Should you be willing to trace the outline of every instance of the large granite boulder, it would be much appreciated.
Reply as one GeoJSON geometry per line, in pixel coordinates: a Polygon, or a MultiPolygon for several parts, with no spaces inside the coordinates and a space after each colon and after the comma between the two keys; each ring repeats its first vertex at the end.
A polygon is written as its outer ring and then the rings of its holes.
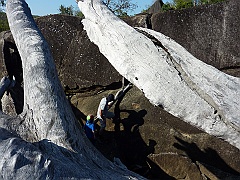
{"type": "Polygon", "coordinates": [[[81,87],[100,86],[98,85],[104,86],[108,85],[115,81],[121,80],[121,76],[117,73],[112,73],[116,70],[111,66],[110,66],[107,60],[99,51],[97,46],[91,43],[86,33],[83,29],[83,25],[81,23],[81,18],[71,16],[59,15],[49,15],[51,16],[42,17],[35,20],[39,28],[50,45],[51,51],[55,60],[60,78],[63,86],[69,86],[69,88],[73,88],[77,86],[81,87]]]}
{"type": "Polygon", "coordinates": [[[239,71],[240,61],[239,45],[240,35],[239,19],[240,13],[239,9],[240,5],[238,0],[223,1],[225,2],[210,5],[198,6],[193,8],[181,10],[171,11],[164,13],[156,13],[152,15],[151,20],[153,30],[160,32],[170,37],[186,48],[192,54],[199,59],[234,76],[240,76],[240,69],[239,71]]]}
{"type": "MultiPolygon", "coordinates": [[[[111,160],[115,157],[119,157],[124,164],[130,169],[149,178],[163,177],[168,178],[184,179],[185,178],[192,179],[211,178],[206,172],[206,168],[219,178],[229,176],[239,175],[240,169],[240,161],[239,150],[220,139],[209,135],[197,129],[164,111],[159,107],[155,107],[149,103],[140,90],[134,87],[129,92],[123,100],[120,107],[126,112],[121,113],[122,122],[120,125],[120,133],[117,139],[115,136],[115,123],[108,122],[107,129],[105,136],[106,140],[98,144],[97,147],[105,156],[111,160]],[[130,118],[129,114],[140,119],[130,118]],[[141,115],[142,110],[146,113],[141,115]],[[125,130],[130,128],[130,132],[125,130]]],[[[71,101],[74,106],[75,114],[83,124],[85,115],[91,113],[95,114],[99,102],[101,98],[109,93],[116,93],[121,86],[120,80],[122,78],[103,55],[99,51],[97,46],[90,42],[79,18],[70,16],[52,15],[36,19],[37,24],[50,46],[57,68],[61,82],[67,93],[71,94],[71,101]]],[[[195,43],[195,41],[186,40],[186,36],[177,37],[180,33],[172,32],[178,42],[184,46],[184,42],[190,46],[190,42],[195,43]]],[[[219,68],[228,67],[230,63],[221,63],[221,60],[215,62],[212,58],[209,63],[219,68]]],[[[178,17],[185,17],[185,10],[160,15],[172,18],[172,14],[179,13],[178,17]]],[[[6,68],[6,59],[1,64],[2,72],[11,73],[6,68]]],[[[227,49],[223,43],[224,48],[220,49],[224,57],[229,56],[227,49]]],[[[202,48],[201,55],[202,59],[206,58],[205,48],[202,48]]],[[[217,36],[211,37],[214,43],[218,42],[219,38],[217,36]]],[[[170,32],[175,30],[165,25],[166,32],[170,32]]],[[[218,8],[224,6],[218,5],[216,6],[210,6],[205,9],[218,8]]],[[[4,36],[7,42],[12,42],[12,38],[4,36]]],[[[203,35],[204,40],[195,34],[201,42],[207,42],[203,35]]],[[[188,11],[194,13],[187,15],[192,16],[198,8],[188,11]]],[[[237,42],[237,39],[233,39],[227,43],[232,43],[237,42]]],[[[156,23],[152,23],[153,27],[157,30],[156,23]]],[[[205,24],[204,28],[209,28],[209,24],[205,24]]],[[[216,23],[216,29],[222,29],[216,23]]],[[[154,15],[152,21],[154,21],[157,16],[154,15]]],[[[205,11],[204,7],[198,9],[205,11]]],[[[158,23],[164,23],[163,19],[158,23]]],[[[182,27],[181,24],[175,27],[182,27]]],[[[198,46],[198,51],[201,50],[198,46]]]]}
{"type": "MultiPolygon", "coordinates": [[[[110,162],[99,153],[88,140],[75,116],[63,90],[49,46],[41,32],[38,28],[25,1],[23,0],[8,0],[6,9],[9,24],[17,47],[22,59],[24,98],[24,106],[23,111],[19,116],[14,116],[4,113],[0,109],[0,153],[2,157],[0,161],[1,167],[1,179],[137,179],[144,179],[144,178],[130,171],[118,161],[117,163],[110,162]]],[[[7,94],[15,80],[13,75],[12,77],[8,71],[8,77],[2,77],[0,84],[0,97],[2,101],[3,91],[7,94]]]]}
{"type": "Polygon", "coordinates": [[[240,73],[239,66],[240,62],[238,49],[239,49],[239,15],[239,1],[235,0],[231,0],[209,5],[198,6],[193,8],[163,12],[142,13],[132,17],[124,19],[129,25],[134,26],[146,27],[162,33],[176,41],[188,50],[192,54],[199,59],[231,75],[239,77],[240,73]]]}

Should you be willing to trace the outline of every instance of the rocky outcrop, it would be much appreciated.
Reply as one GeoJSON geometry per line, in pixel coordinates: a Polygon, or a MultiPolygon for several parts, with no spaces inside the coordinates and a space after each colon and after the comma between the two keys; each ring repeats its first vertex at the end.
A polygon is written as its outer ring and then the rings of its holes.
{"type": "Polygon", "coordinates": [[[163,12],[136,15],[126,22],[132,26],[148,27],[165,35],[173,39],[187,49],[192,54],[199,59],[231,75],[240,77],[240,72],[239,47],[238,43],[240,39],[239,35],[239,9],[240,5],[238,0],[231,0],[209,5],[205,5],[187,9],[163,12]]]}
{"type": "Polygon", "coordinates": [[[238,109],[239,103],[236,99],[240,98],[240,79],[225,74],[195,58],[176,42],[160,33],[150,30],[142,28],[134,29],[112,15],[106,7],[98,1],[94,2],[89,1],[77,2],[86,18],[82,21],[90,39],[99,47],[101,53],[105,55],[109,61],[123,76],[140,89],[153,105],[158,106],[162,106],[166,111],[199,128],[210,134],[220,137],[240,149],[239,126],[240,128],[238,109]]]}
{"type": "MultiPolygon", "coordinates": [[[[115,67],[119,67],[121,71],[121,73],[126,75],[126,77],[129,77],[130,80],[140,86],[141,83],[141,78],[144,79],[144,77],[141,77],[141,75],[137,73],[138,71],[137,70],[139,69],[141,69],[142,71],[141,72],[145,72],[144,70],[146,70],[148,67],[147,63],[145,62],[145,69],[143,70],[143,69],[140,68],[143,67],[143,65],[142,66],[140,61],[141,58],[138,59],[139,60],[139,63],[136,63],[134,64],[134,60],[138,61],[135,59],[135,56],[138,56],[138,53],[141,54],[141,57],[147,59],[146,57],[147,55],[153,53],[153,51],[152,52],[146,53],[143,55],[141,52],[138,51],[140,48],[143,51],[144,48],[142,47],[137,48],[138,46],[137,45],[138,43],[137,43],[138,39],[141,39],[141,37],[137,38],[137,35],[136,35],[136,40],[132,44],[130,43],[128,45],[129,49],[125,50],[130,53],[125,53],[126,55],[124,56],[121,54],[122,52],[119,52],[119,55],[121,58],[122,56],[128,60],[128,58],[125,57],[129,54],[131,54],[131,56],[129,58],[131,61],[127,61],[130,64],[132,63],[133,64],[132,68],[130,70],[132,70],[127,73],[125,71],[127,71],[128,69],[122,69],[116,64],[116,61],[110,61],[114,59],[118,59],[118,62],[124,61],[125,59],[112,58],[112,55],[115,57],[113,52],[113,54],[108,54],[108,52],[106,51],[106,47],[102,47],[101,44],[103,41],[101,41],[101,39],[102,37],[105,38],[105,36],[109,35],[111,37],[111,35],[112,33],[115,33],[115,37],[118,37],[117,35],[118,33],[121,34],[123,32],[124,35],[121,35],[121,37],[117,38],[120,41],[122,42],[122,44],[118,46],[118,47],[120,46],[124,48],[125,46],[123,47],[123,43],[126,43],[130,41],[129,39],[128,40],[124,41],[124,37],[128,36],[129,37],[135,36],[133,34],[131,34],[134,31],[130,28],[126,27],[120,21],[119,24],[115,25],[118,26],[119,25],[119,28],[118,27],[116,31],[109,31],[109,34],[106,32],[104,33],[104,36],[101,36],[97,38],[94,38],[98,36],[93,36],[92,39],[94,42],[100,46],[101,52],[102,52],[108,56],[109,60],[115,67]],[[117,31],[118,30],[120,29],[123,28],[122,26],[124,26],[125,29],[125,31],[117,31]],[[128,29],[128,33],[130,34],[126,35],[127,33],[124,34],[127,30],[128,29]],[[131,76],[133,74],[135,75],[135,79],[131,76]],[[135,68],[135,66],[137,64],[137,67],[135,68]],[[135,50],[137,53],[135,54],[135,50]],[[120,25],[123,25],[120,27],[120,25]],[[135,48],[133,47],[135,45],[135,48]],[[133,56],[133,53],[135,56],[133,56]],[[137,72],[135,72],[136,70],[137,72]],[[130,51],[133,50],[133,51],[130,51]]],[[[96,21],[97,17],[92,17],[91,14],[88,14],[88,12],[94,11],[98,9],[98,4],[92,4],[92,6],[94,6],[94,9],[91,9],[91,6],[86,6],[86,4],[83,4],[81,2],[79,2],[79,5],[84,9],[86,14],[90,16],[86,16],[86,20],[84,20],[84,25],[88,27],[85,27],[88,31],[89,32],[89,36],[92,36],[94,32],[96,32],[96,31],[100,33],[98,35],[100,34],[103,33],[102,31],[100,32],[98,29],[99,27],[95,26],[92,24],[93,23],[93,21],[96,21]],[[93,25],[95,27],[95,31],[91,31],[91,25],[93,25]],[[88,21],[90,18],[92,21],[88,21]],[[90,8],[89,10],[88,8],[90,8]],[[83,8],[86,8],[86,9],[83,8]]],[[[155,67],[158,67],[158,70],[162,68],[158,66],[156,64],[152,63],[153,62],[151,58],[148,58],[149,61],[151,61],[151,63],[152,71],[155,67]]],[[[171,40],[170,40],[171,42],[169,42],[168,46],[170,49],[167,48],[165,45],[168,43],[162,43],[162,45],[160,44],[160,46],[162,48],[162,46],[166,47],[166,49],[170,50],[172,47],[171,45],[173,45],[171,40]],[[170,43],[171,45],[169,45],[170,43]],[[170,47],[171,46],[171,48],[170,47]]],[[[149,46],[152,47],[150,43],[143,41],[143,38],[141,42],[146,42],[142,44],[148,44],[148,46],[146,48],[149,47],[149,46]]],[[[180,55],[182,53],[178,52],[178,58],[185,57],[180,55]]],[[[201,66],[200,65],[198,67],[206,67],[207,70],[209,67],[205,65],[201,66]]],[[[106,22],[104,20],[101,20],[102,23],[106,25],[106,22]]],[[[147,83],[152,84],[148,82],[150,81],[149,79],[145,81],[147,83]]],[[[110,38],[105,39],[106,41],[108,40],[111,41],[110,38]]],[[[189,57],[189,61],[190,59],[195,59],[192,57],[191,58],[189,57]]],[[[170,81],[173,81],[174,78],[172,78],[172,80],[169,80],[169,83],[170,81]]],[[[155,99],[157,95],[157,93],[155,93],[155,99]]],[[[107,44],[112,44],[109,41],[107,44]]],[[[111,19],[111,17],[105,17],[111,19]]],[[[111,48],[110,49],[112,49],[112,52],[114,47],[111,48]]],[[[167,78],[167,75],[163,77],[167,78]]],[[[144,91],[144,86],[143,89],[140,90],[144,91]]],[[[148,89],[152,89],[149,86],[148,89]]],[[[182,48],[175,48],[178,49],[178,50],[182,48]]],[[[162,86],[163,89],[166,87],[162,86]]],[[[159,48],[159,51],[161,51],[161,49],[159,48]]],[[[173,53],[169,51],[170,54],[173,53]]],[[[126,64],[122,62],[121,64],[126,64]]],[[[148,77],[151,77],[151,75],[148,76],[148,77]]],[[[169,91],[172,87],[169,88],[169,91]]],[[[147,96],[147,93],[144,95],[147,96]]],[[[199,124],[201,123],[198,120],[199,124]]],[[[98,25],[100,22],[98,21],[98,25]]],[[[160,38],[164,42],[164,40],[160,38]]],[[[187,53],[185,55],[188,56],[187,53]]],[[[152,36],[156,35],[157,33],[152,36]]],[[[183,52],[184,50],[180,51],[183,52]]],[[[156,88],[159,87],[158,85],[156,88]]],[[[164,94],[165,97],[166,93],[164,94]]],[[[103,11],[101,11],[101,14],[103,11]]],[[[121,50],[124,50],[120,48],[121,50]]],[[[118,53],[115,53],[115,54],[118,54],[118,53]]],[[[104,18],[105,16],[103,15],[104,18]]],[[[118,49],[115,50],[117,51],[118,49]]],[[[193,65],[194,63],[191,64],[193,65]]],[[[148,73],[146,72],[147,75],[148,73]]],[[[153,85],[154,88],[155,86],[153,85]]],[[[110,26],[109,28],[111,28],[110,26]]],[[[153,49],[151,49],[152,51],[153,49]]],[[[165,56],[163,55],[163,57],[165,56]]],[[[161,62],[165,60],[163,60],[161,62]]],[[[182,72],[180,74],[182,74],[182,72]]],[[[179,85],[178,87],[180,87],[179,85]]],[[[159,90],[160,92],[161,90],[159,90]]],[[[183,90],[182,92],[184,92],[183,90]]],[[[173,95],[175,97],[175,95],[173,95]]],[[[218,130],[220,130],[219,128],[218,130]]],[[[163,70],[162,73],[163,73],[163,70]]],[[[203,72],[203,71],[200,71],[203,72]]]]}
{"type": "Polygon", "coordinates": [[[87,36],[86,32],[83,30],[83,26],[80,18],[76,17],[72,17],[61,15],[56,16],[52,15],[40,18],[35,20],[39,28],[44,35],[50,45],[50,48],[56,63],[59,77],[64,87],[75,88],[79,85],[79,88],[85,87],[96,86],[105,86],[110,84],[114,81],[122,80],[120,74],[114,73],[115,69],[109,64],[107,60],[99,51],[97,46],[92,43],[87,36]],[[58,38],[51,38],[56,37],[58,38]]]}
{"type": "Polygon", "coordinates": [[[155,2],[153,4],[147,11],[149,14],[159,13],[161,11],[163,4],[164,4],[162,0],[155,0],[155,2]]]}
{"type": "MultiPolygon", "coordinates": [[[[2,179],[93,179],[144,179],[144,178],[126,169],[121,163],[115,164],[109,161],[100,154],[87,139],[75,117],[61,85],[50,49],[42,34],[39,30],[32,16],[29,8],[24,0],[8,0],[6,10],[9,24],[18,50],[22,60],[23,75],[24,101],[23,112],[17,116],[11,116],[0,111],[0,150],[1,158],[0,162],[1,170],[0,175],[2,179]],[[94,173],[91,172],[94,168],[94,173]]],[[[0,96],[2,97],[3,91],[7,91],[14,79],[10,75],[1,79],[0,88],[0,96]]]]}
{"type": "Polygon", "coordinates": [[[230,0],[225,2],[209,5],[199,6],[197,7],[183,10],[171,11],[164,13],[157,13],[152,15],[151,21],[153,30],[160,32],[170,37],[186,48],[189,52],[199,59],[215,67],[235,76],[240,76],[240,58],[239,49],[240,33],[239,20],[240,12],[239,10],[240,4],[238,0],[230,0]]]}
{"type": "MultiPolygon", "coordinates": [[[[113,161],[115,157],[119,157],[124,164],[130,169],[149,178],[162,178],[167,179],[196,177],[200,178],[205,176],[209,178],[216,176],[220,178],[239,175],[240,169],[239,150],[230,145],[222,140],[209,135],[187,124],[158,107],[153,107],[140,91],[135,86],[127,94],[123,100],[120,107],[124,112],[121,113],[122,123],[120,123],[120,131],[119,138],[115,138],[115,124],[109,121],[107,127],[107,131],[105,135],[106,140],[98,144],[97,147],[106,157],[113,161]],[[202,165],[200,169],[198,162],[202,165]],[[130,126],[131,133],[128,132],[130,126]],[[140,117],[138,119],[131,117],[140,117]],[[146,114],[142,114],[143,110],[146,114]]],[[[63,16],[53,15],[36,19],[39,28],[40,28],[49,44],[57,67],[61,82],[64,87],[69,86],[65,89],[71,101],[77,108],[74,108],[76,116],[83,124],[85,115],[95,112],[101,97],[111,93],[116,93],[121,86],[119,82],[122,78],[119,74],[108,62],[106,58],[99,53],[98,47],[91,43],[86,34],[81,24],[79,24],[80,28],[74,22],[80,23],[81,19],[69,16],[63,16]],[[60,37],[65,33],[68,38],[60,37]],[[77,60],[81,61],[77,65],[77,60]],[[97,69],[90,70],[93,67],[97,69]],[[97,77],[106,77],[104,78],[95,78],[97,77]],[[75,68],[75,70],[70,69],[75,68]]],[[[71,152],[60,149],[48,142],[42,140],[37,146],[48,151],[48,149],[54,147],[57,153],[55,158],[61,157],[61,164],[66,163],[65,155],[74,156],[71,152]]],[[[58,161],[53,161],[49,166],[57,165],[58,161]]],[[[37,149],[35,155],[39,153],[37,149]]]]}

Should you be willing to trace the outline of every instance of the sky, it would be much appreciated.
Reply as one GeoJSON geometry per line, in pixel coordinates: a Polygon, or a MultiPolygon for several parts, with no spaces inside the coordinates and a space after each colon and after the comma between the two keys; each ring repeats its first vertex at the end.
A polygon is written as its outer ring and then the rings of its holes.
{"type": "MultiPolygon", "coordinates": [[[[38,15],[40,16],[52,14],[58,14],[59,12],[58,10],[61,4],[67,7],[71,5],[77,8],[77,4],[75,0],[25,0],[28,4],[30,8],[33,15],[38,15]]],[[[135,14],[139,13],[144,9],[146,9],[154,3],[154,0],[131,0],[132,3],[136,3],[138,6],[138,8],[133,12],[128,14],[135,14]]],[[[163,2],[169,1],[167,0],[163,0],[163,2]]]]}

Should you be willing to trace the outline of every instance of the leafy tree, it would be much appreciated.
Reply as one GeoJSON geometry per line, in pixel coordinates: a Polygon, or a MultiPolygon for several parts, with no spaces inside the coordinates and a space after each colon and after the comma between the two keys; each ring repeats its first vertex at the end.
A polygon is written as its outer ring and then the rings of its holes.
{"type": "Polygon", "coordinates": [[[224,1],[226,0],[172,0],[170,4],[170,2],[165,3],[162,7],[162,10],[165,11],[175,9],[180,9],[189,8],[195,6],[207,4],[211,4],[224,1]]]}
{"type": "Polygon", "coordinates": [[[165,4],[163,4],[162,9],[162,11],[174,10],[176,8],[173,6],[174,5],[168,2],[165,4]]]}
{"type": "Polygon", "coordinates": [[[147,13],[148,9],[144,9],[140,12],[143,13],[147,13]]]}
{"type": "Polygon", "coordinates": [[[211,4],[221,2],[225,0],[200,0],[200,4],[211,4]]]}
{"type": "Polygon", "coordinates": [[[68,7],[67,7],[63,5],[61,5],[58,10],[60,13],[61,14],[69,15],[73,15],[74,13],[74,7],[72,5],[68,7]]]}
{"type": "Polygon", "coordinates": [[[0,0],[0,12],[2,12],[4,7],[5,7],[6,3],[5,5],[6,1],[7,0],[0,0]]]}
{"type": "Polygon", "coordinates": [[[174,0],[173,3],[176,9],[182,9],[186,8],[193,7],[193,1],[191,0],[174,0]]]}
{"type": "Polygon", "coordinates": [[[74,8],[72,5],[68,7],[66,7],[63,5],[61,5],[58,10],[59,10],[60,14],[70,15],[82,17],[83,19],[84,16],[82,12],[77,8],[74,8]]]}
{"type": "Polygon", "coordinates": [[[0,0],[0,4],[1,6],[5,6],[5,4],[6,0],[0,0]]]}
{"type": "Polygon", "coordinates": [[[103,0],[103,3],[105,3],[111,11],[115,14],[119,16],[126,16],[127,14],[127,12],[135,10],[137,7],[138,6],[130,1],[132,0],[103,0]]]}
{"type": "Polygon", "coordinates": [[[79,17],[84,18],[84,17],[83,13],[79,10],[76,10],[74,13],[74,15],[79,17]]]}
{"type": "Polygon", "coordinates": [[[9,27],[6,15],[4,12],[0,12],[0,32],[4,31],[9,30],[9,27]]]}

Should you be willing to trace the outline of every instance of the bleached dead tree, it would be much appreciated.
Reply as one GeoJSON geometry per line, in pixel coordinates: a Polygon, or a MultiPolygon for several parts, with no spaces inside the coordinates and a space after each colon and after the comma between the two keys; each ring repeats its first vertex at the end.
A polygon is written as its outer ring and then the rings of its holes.
{"type": "MultiPolygon", "coordinates": [[[[21,57],[22,61],[24,85],[24,111],[19,117],[11,117],[5,114],[0,111],[0,175],[0,179],[138,179],[144,179],[133,172],[127,170],[124,166],[115,164],[109,161],[105,158],[94,148],[80,129],[61,86],[50,50],[43,36],[36,25],[27,4],[24,0],[7,0],[7,6],[6,11],[10,28],[21,57]]],[[[1,95],[6,88],[10,84],[3,80],[0,84],[0,89],[1,95]]]]}
{"type": "Polygon", "coordinates": [[[118,72],[140,89],[150,101],[153,104],[157,106],[161,105],[168,112],[188,123],[203,130],[208,133],[223,139],[239,149],[240,149],[240,79],[223,73],[213,67],[202,62],[194,57],[181,46],[171,39],[158,32],[142,28],[134,29],[112,14],[100,0],[77,0],[79,8],[83,13],[86,18],[82,21],[85,29],[91,41],[95,43],[99,48],[101,53],[105,56],[118,72]]]}
{"type": "MultiPolygon", "coordinates": [[[[66,99],[57,75],[55,65],[48,46],[42,35],[35,24],[28,7],[24,0],[7,0],[7,15],[11,30],[21,56],[23,65],[24,93],[24,112],[18,117],[13,117],[0,113],[0,166],[1,170],[0,175],[2,179],[130,179],[142,178],[122,167],[117,166],[104,158],[90,143],[79,128],[76,120],[66,99]]],[[[187,122],[227,141],[240,149],[239,118],[240,80],[222,73],[216,69],[201,62],[188,53],[185,49],[169,38],[159,33],[150,30],[142,29],[135,30],[116,17],[98,0],[81,0],[78,4],[86,18],[83,22],[90,39],[99,46],[100,50],[120,73],[137,86],[154,105],[161,105],[169,112],[187,122]],[[145,34],[137,33],[139,31],[145,34]]],[[[0,90],[5,89],[2,85],[0,90]]]]}

